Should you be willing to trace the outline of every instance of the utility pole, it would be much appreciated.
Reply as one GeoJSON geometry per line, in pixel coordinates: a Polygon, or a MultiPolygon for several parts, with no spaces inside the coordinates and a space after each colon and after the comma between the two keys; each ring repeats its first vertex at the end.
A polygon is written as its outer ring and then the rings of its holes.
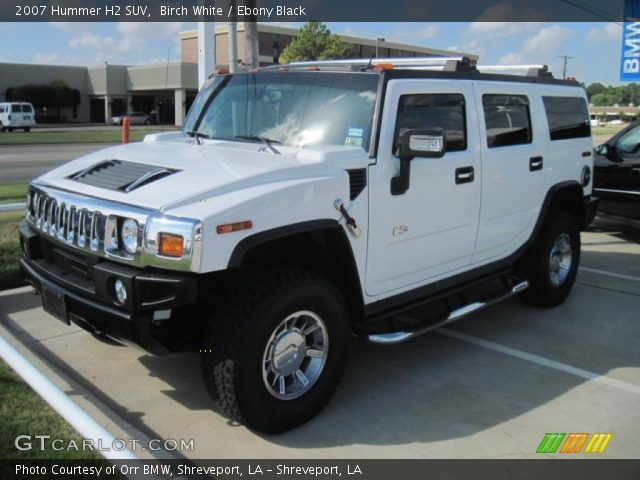
{"type": "Polygon", "coordinates": [[[203,86],[210,74],[212,74],[216,67],[215,42],[215,26],[214,22],[198,21],[198,85],[200,89],[203,86]]]}
{"type": "Polygon", "coordinates": [[[563,73],[562,75],[563,79],[566,79],[567,67],[568,61],[569,59],[573,59],[575,57],[570,56],[565,54],[557,57],[563,59],[563,73]]]}
{"type": "MultiPolygon", "coordinates": [[[[245,17],[244,26],[244,61],[247,66],[252,69],[260,66],[259,60],[257,16],[253,14],[245,17]]],[[[245,0],[245,5],[250,8],[252,12],[255,11],[256,4],[256,0],[245,0]]]]}

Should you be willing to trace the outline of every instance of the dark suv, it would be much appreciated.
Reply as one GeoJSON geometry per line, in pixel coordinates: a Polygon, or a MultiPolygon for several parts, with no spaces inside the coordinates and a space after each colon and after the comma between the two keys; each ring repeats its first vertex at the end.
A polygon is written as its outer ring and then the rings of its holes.
{"type": "Polygon", "coordinates": [[[621,131],[606,142],[595,149],[594,164],[594,194],[600,198],[599,211],[640,221],[640,121],[636,121],[621,131]]]}

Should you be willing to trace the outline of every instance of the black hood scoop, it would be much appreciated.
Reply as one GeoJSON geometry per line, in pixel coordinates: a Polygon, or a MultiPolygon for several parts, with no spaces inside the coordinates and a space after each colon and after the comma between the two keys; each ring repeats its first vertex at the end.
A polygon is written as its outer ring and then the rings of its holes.
{"type": "Polygon", "coordinates": [[[73,174],[66,178],[85,184],[101,188],[128,193],[143,186],[178,172],[179,170],[147,164],[136,163],[113,159],[100,162],[73,174]]]}

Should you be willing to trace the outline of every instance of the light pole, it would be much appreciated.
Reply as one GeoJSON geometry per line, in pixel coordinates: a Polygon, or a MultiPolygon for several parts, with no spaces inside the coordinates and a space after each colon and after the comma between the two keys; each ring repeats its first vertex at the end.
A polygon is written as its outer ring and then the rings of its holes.
{"type": "Polygon", "coordinates": [[[375,59],[379,58],[379,43],[385,41],[385,38],[381,37],[377,37],[376,40],[375,59]]]}

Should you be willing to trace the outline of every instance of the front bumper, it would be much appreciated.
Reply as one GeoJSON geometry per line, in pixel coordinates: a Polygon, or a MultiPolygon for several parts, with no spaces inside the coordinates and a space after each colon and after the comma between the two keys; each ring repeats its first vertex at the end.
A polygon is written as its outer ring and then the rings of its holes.
{"type": "Polygon", "coordinates": [[[147,269],[133,268],[102,259],[87,256],[67,248],[63,245],[42,237],[24,221],[20,226],[21,259],[20,266],[29,282],[39,291],[44,299],[44,290],[55,292],[64,304],[62,321],[72,322],[88,331],[120,342],[136,345],[151,353],[161,355],[174,350],[173,346],[184,339],[175,338],[188,334],[188,326],[178,313],[197,301],[197,282],[194,276],[180,275],[147,269]],[[117,278],[126,286],[128,295],[124,304],[119,305],[115,297],[113,286],[117,278]]]}

